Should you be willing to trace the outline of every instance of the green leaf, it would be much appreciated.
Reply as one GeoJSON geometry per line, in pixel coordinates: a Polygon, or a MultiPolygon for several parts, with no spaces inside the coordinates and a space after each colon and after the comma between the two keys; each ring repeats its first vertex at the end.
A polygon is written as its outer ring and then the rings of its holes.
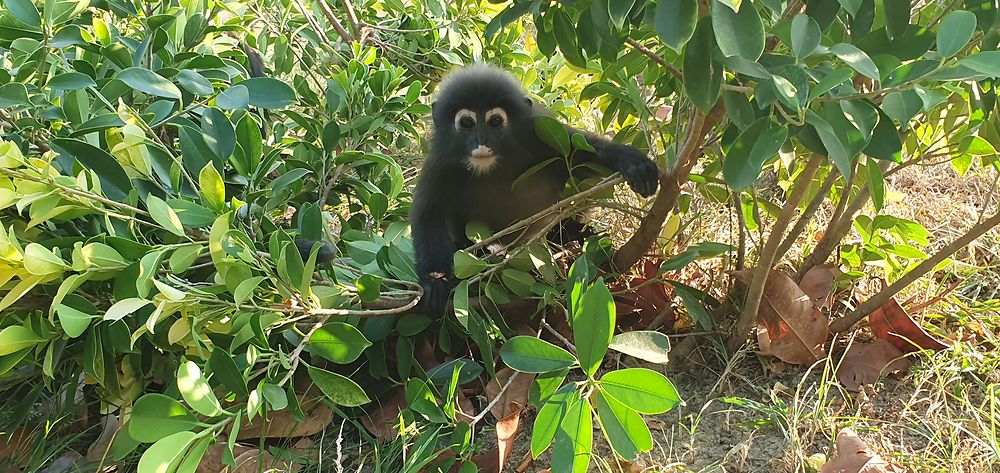
{"type": "Polygon", "coordinates": [[[250,104],[250,98],[249,89],[245,86],[241,84],[237,84],[228,88],[215,97],[215,105],[224,110],[228,110],[247,109],[250,104]]]}
{"type": "Polygon", "coordinates": [[[885,195],[885,186],[884,177],[880,167],[876,161],[869,159],[866,166],[868,178],[868,185],[871,192],[872,200],[876,211],[880,211],[883,207],[885,195]]]}
{"type": "Polygon", "coordinates": [[[522,297],[527,297],[532,295],[531,287],[535,282],[535,278],[529,273],[511,268],[501,270],[501,279],[506,287],[513,293],[522,297]]]}
{"type": "Polygon", "coordinates": [[[184,69],[179,71],[175,78],[182,88],[195,95],[210,95],[215,92],[212,83],[199,73],[189,69],[184,69]]]}
{"type": "Polygon", "coordinates": [[[970,55],[960,59],[959,64],[991,77],[1000,77],[1000,51],[986,51],[970,55]]]}
{"type": "Polygon", "coordinates": [[[500,350],[501,357],[506,365],[518,371],[532,373],[544,373],[567,368],[574,365],[577,360],[571,353],[550,343],[533,336],[517,336],[508,340],[500,350]]]}
{"type": "Polygon", "coordinates": [[[599,278],[583,294],[578,305],[576,305],[572,318],[572,328],[581,367],[589,377],[593,377],[600,366],[611,340],[615,324],[615,304],[612,296],[605,284],[603,278],[599,278]]]}
{"type": "Polygon", "coordinates": [[[879,117],[878,122],[872,132],[870,141],[866,147],[861,151],[866,155],[878,159],[889,160],[895,162],[902,162],[901,154],[902,146],[902,142],[898,130],[890,117],[883,110],[878,110],[879,117]]]}
{"type": "Polygon", "coordinates": [[[706,114],[717,102],[720,93],[723,73],[722,65],[714,59],[716,51],[715,38],[712,28],[712,24],[709,18],[704,18],[699,21],[694,34],[684,50],[683,63],[683,69],[689,77],[696,77],[701,80],[684,80],[684,89],[692,103],[700,110],[706,114]]]}
{"type": "Polygon", "coordinates": [[[154,221],[165,229],[174,234],[182,237],[185,235],[182,222],[172,208],[165,202],[162,199],[150,193],[147,197],[146,204],[151,217],[154,221]]]}
{"type": "Polygon", "coordinates": [[[696,0],[659,0],[656,7],[654,19],[654,26],[661,41],[676,52],[680,52],[683,47],[691,38],[694,33],[698,20],[698,6],[696,0]]]}
{"type": "Polygon", "coordinates": [[[568,410],[576,404],[581,402],[578,391],[574,390],[572,385],[566,385],[548,399],[538,411],[532,430],[531,447],[532,457],[536,459],[551,445],[559,428],[568,410]]]}
{"type": "Polygon", "coordinates": [[[714,324],[712,319],[704,305],[705,293],[685,284],[672,280],[668,280],[677,295],[681,297],[684,306],[690,316],[705,330],[710,330],[714,329],[714,324]]]}
{"type": "Polygon", "coordinates": [[[105,196],[116,201],[125,201],[133,187],[131,181],[119,162],[107,151],[80,140],[65,138],[56,138],[52,140],[53,148],[60,154],[64,154],[75,159],[84,167],[95,172],[99,179],[105,196]]]}
{"type": "Polygon", "coordinates": [[[201,189],[202,202],[210,208],[220,213],[226,211],[226,201],[225,186],[222,177],[212,162],[208,162],[199,172],[199,186],[201,189]]]}
{"type": "Polygon", "coordinates": [[[102,319],[106,321],[117,321],[135,312],[139,309],[151,303],[150,301],[139,298],[127,298],[118,301],[110,307],[108,309],[102,319]]]}
{"type": "Polygon", "coordinates": [[[344,376],[311,366],[308,366],[308,372],[311,379],[316,384],[329,400],[338,405],[349,407],[354,407],[363,405],[371,402],[364,390],[353,381],[344,376]]]}
{"type": "Polygon", "coordinates": [[[831,47],[829,51],[859,73],[875,80],[880,80],[880,73],[877,66],[867,54],[853,45],[845,43],[840,43],[831,47]]]}
{"type": "Polygon", "coordinates": [[[129,435],[134,439],[140,442],[147,443],[155,442],[176,433],[188,431],[197,426],[199,420],[179,402],[171,397],[157,393],[148,393],[139,398],[134,405],[129,423],[129,435]]]}
{"type": "Polygon", "coordinates": [[[57,315],[61,327],[68,337],[73,338],[79,337],[89,327],[91,320],[98,317],[83,312],[74,308],[61,304],[57,304],[54,309],[57,315]]]}
{"type": "Polygon", "coordinates": [[[356,282],[356,286],[360,297],[363,302],[371,302],[378,299],[381,293],[381,288],[382,278],[368,274],[363,274],[356,282]]]}
{"type": "Polygon", "coordinates": [[[136,280],[136,292],[139,297],[147,297],[153,286],[153,280],[158,274],[162,260],[166,253],[167,249],[161,249],[156,251],[152,251],[141,258],[139,266],[139,274],[136,280]]]}
{"type": "Polygon", "coordinates": [[[68,269],[68,265],[58,256],[51,250],[37,243],[28,243],[24,249],[23,262],[24,270],[31,275],[42,276],[60,273],[68,269]]]}
{"type": "Polygon", "coordinates": [[[202,374],[200,367],[194,362],[189,360],[182,363],[177,372],[177,384],[178,390],[189,406],[197,412],[208,417],[214,417],[223,411],[207,380],[202,374]]]}
{"type": "Polygon", "coordinates": [[[551,462],[556,471],[568,471],[574,473],[587,473],[592,454],[593,428],[592,413],[590,403],[582,399],[574,403],[568,408],[556,433],[553,446],[551,462]]]}
{"type": "MultiPolygon", "coordinates": [[[[190,431],[181,431],[160,439],[146,450],[139,460],[137,467],[137,473],[163,473],[174,472],[176,468],[184,458],[191,444],[195,440],[196,434],[190,431]]],[[[129,425],[134,426],[136,421],[132,420],[129,425]]]]}
{"type": "Polygon", "coordinates": [[[354,362],[366,348],[373,344],[354,326],[343,322],[328,322],[310,336],[309,345],[310,353],[320,356],[332,362],[340,364],[348,364],[354,362]]]}
{"type": "Polygon", "coordinates": [[[882,82],[882,87],[895,87],[906,83],[915,82],[934,71],[939,67],[939,61],[933,60],[918,60],[900,66],[888,73],[882,82]]]}
{"type": "Polygon", "coordinates": [[[553,117],[543,115],[535,118],[534,122],[536,135],[547,145],[559,153],[563,157],[568,157],[571,151],[569,134],[565,126],[553,117]]]}
{"type": "Polygon", "coordinates": [[[37,9],[32,0],[3,0],[6,9],[12,17],[25,24],[36,27],[41,26],[41,18],[37,9]]]}
{"type": "Polygon", "coordinates": [[[77,72],[70,72],[55,76],[47,84],[48,87],[56,90],[77,90],[84,89],[88,87],[96,87],[96,82],[89,76],[85,74],[77,72]]]}
{"type": "Polygon", "coordinates": [[[852,165],[851,167],[852,156],[849,156],[843,144],[829,123],[810,109],[807,113],[806,122],[813,126],[820,138],[827,152],[828,157],[833,161],[842,175],[849,177],[852,175],[852,165]]]}
{"type": "Polygon", "coordinates": [[[608,1],[608,11],[610,19],[617,29],[621,30],[624,26],[628,16],[636,0],[619,0],[617,1],[608,1]]]}
{"type": "Polygon", "coordinates": [[[732,91],[723,91],[722,96],[726,114],[732,123],[736,125],[739,129],[743,130],[750,126],[755,120],[755,113],[748,97],[743,93],[732,91]]]}
{"type": "Polygon", "coordinates": [[[724,56],[740,56],[751,61],[757,61],[764,49],[764,33],[763,24],[757,10],[748,2],[749,8],[741,8],[736,12],[716,0],[712,3],[711,14],[711,19],[714,32],[718,45],[724,56]]]}
{"type": "Polygon", "coordinates": [[[288,405],[288,397],[283,389],[274,384],[268,383],[262,383],[260,388],[264,398],[271,407],[271,409],[275,411],[285,409],[288,405]]]}
{"type": "Polygon", "coordinates": [[[205,144],[220,158],[224,160],[229,158],[234,152],[236,145],[236,133],[233,125],[223,111],[217,108],[206,108],[202,115],[201,128],[205,144]]]}
{"type": "Polygon", "coordinates": [[[911,9],[911,0],[883,0],[885,22],[886,24],[886,31],[888,39],[892,40],[900,37],[907,29],[909,25],[911,9]]]}
{"type": "Polygon", "coordinates": [[[461,279],[465,279],[477,274],[488,267],[488,264],[480,260],[480,259],[464,250],[459,250],[454,255],[454,270],[455,276],[461,279]]]}
{"type": "Polygon", "coordinates": [[[169,80],[150,70],[136,67],[132,67],[123,70],[118,73],[116,78],[135,90],[154,96],[180,100],[182,95],[179,89],[169,80]]]}
{"type": "Polygon", "coordinates": [[[762,117],[745,129],[730,147],[723,163],[723,174],[726,182],[732,189],[741,189],[752,186],[756,180],[762,168],[764,162],[777,155],[780,148],[787,138],[787,129],[783,126],[772,126],[769,117],[762,117]]]}
{"type": "Polygon", "coordinates": [[[669,339],[665,334],[655,331],[634,331],[616,334],[608,347],[617,351],[651,363],[666,364],[669,360],[668,356],[670,348],[670,343],[669,339]]]}
{"type": "Polygon", "coordinates": [[[960,10],[956,10],[951,12],[943,18],[937,32],[936,42],[939,54],[943,57],[950,57],[962,50],[971,39],[976,29],[977,23],[976,15],[970,11],[960,10]]]}
{"type": "Polygon", "coordinates": [[[214,441],[211,438],[205,437],[196,440],[194,446],[191,446],[184,458],[177,467],[175,473],[196,473],[207,450],[214,441]]]}
{"type": "Polygon", "coordinates": [[[576,29],[566,11],[562,9],[553,10],[553,32],[558,46],[564,57],[569,63],[578,67],[586,67],[586,62],[578,43],[576,29]]]}
{"type": "Polygon", "coordinates": [[[0,86],[0,108],[10,108],[25,105],[30,105],[27,89],[25,85],[19,82],[12,82],[0,86]]]}
{"type": "Polygon", "coordinates": [[[639,452],[645,452],[651,450],[653,445],[650,431],[640,415],[614,399],[609,397],[598,391],[596,395],[597,416],[604,433],[614,451],[625,460],[634,460],[639,452]]]}
{"type": "Polygon", "coordinates": [[[803,14],[798,14],[793,18],[791,26],[791,34],[792,48],[795,55],[796,59],[800,61],[809,56],[819,46],[822,35],[819,26],[814,19],[807,15],[803,14]]]}
{"type": "Polygon", "coordinates": [[[278,109],[283,108],[295,103],[296,99],[295,93],[292,87],[281,81],[276,79],[265,77],[260,77],[241,81],[237,85],[245,87],[248,92],[248,98],[249,104],[258,107],[268,109],[278,109]]]}
{"type": "Polygon", "coordinates": [[[232,355],[219,345],[213,348],[209,361],[209,367],[212,373],[213,382],[218,381],[227,389],[239,395],[246,396],[249,394],[246,379],[236,364],[232,355]]]}
{"type": "Polygon", "coordinates": [[[11,354],[26,348],[33,347],[42,341],[31,329],[18,325],[12,325],[0,330],[0,356],[11,354]]]}
{"type": "Polygon", "coordinates": [[[682,401],[672,383],[663,374],[644,368],[628,368],[607,373],[601,378],[599,386],[606,394],[628,407],[642,414],[659,414],[667,411],[680,404],[682,401]]]}
{"type": "Polygon", "coordinates": [[[912,118],[921,111],[922,102],[918,94],[910,89],[905,91],[893,92],[885,96],[882,103],[881,108],[889,117],[903,125],[905,129],[912,118]]]}

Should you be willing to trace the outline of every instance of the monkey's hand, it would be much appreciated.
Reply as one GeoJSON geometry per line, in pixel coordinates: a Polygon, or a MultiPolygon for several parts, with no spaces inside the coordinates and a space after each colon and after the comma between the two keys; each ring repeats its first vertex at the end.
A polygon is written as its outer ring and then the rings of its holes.
{"type": "Polygon", "coordinates": [[[641,152],[630,146],[617,146],[608,150],[616,153],[615,160],[617,169],[635,192],[644,197],[648,197],[654,194],[658,186],[659,178],[659,170],[656,164],[641,152]]]}
{"type": "Polygon", "coordinates": [[[421,285],[423,289],[423,295],[419,304],[420,308],[425,314],[434,318],[440,318],[444,316],[451,287],[449,280],[443,273],[431,273],[421,278],[421,285]]]}
{"type": "Polygon", "coordinates": [[[656,187],[660,182],[660,170],[653,161],[640,151],[630,146],[619,143],[611,143],[598,149],[598,162],[604,163],[616,171],[620,172],[629,186],[638,194],[644,197],[649,197],[656,191],[656,187]]]}

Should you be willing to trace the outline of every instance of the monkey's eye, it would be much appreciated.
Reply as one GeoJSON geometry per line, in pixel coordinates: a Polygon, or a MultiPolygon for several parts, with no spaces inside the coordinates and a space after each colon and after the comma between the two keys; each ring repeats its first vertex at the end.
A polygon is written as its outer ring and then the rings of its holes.
{"type": "Polygon", "coordinates": [[[459,126],[466,129],[470,129],[474,127],[475,125],[475,121],[472,117],[466,116],[462,117],[459,121],[459,126]]]}
{"type": "Polygon", "coordinates": [[[503,126],[504,122],[503,117],[497,114],[490,117],[487,124],[491,127],[497,128],[503,126]]]}

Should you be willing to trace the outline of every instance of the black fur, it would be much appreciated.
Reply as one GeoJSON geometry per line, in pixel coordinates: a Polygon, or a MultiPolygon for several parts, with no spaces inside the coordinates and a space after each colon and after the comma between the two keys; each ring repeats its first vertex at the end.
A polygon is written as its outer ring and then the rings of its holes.
{"type": "MultiPolygon", "coordinates": [[[[558,201],[570,176],[565,162],[554,162],[519,183],[516,189],[510,189],[515,180],[531,167],[560,154],[541,141],[535,133],[534,118],[548,112],[542,107],[534,105],[511,74],[492,66],[474,65],[454,71],[439,86],[436,101],[432,104],[434,128],[430,138],[430,149],[419,178],[411,211],[411,223],[418,271],[424,291],[422,310],[430,316],[444,315],[453,278],[453,255],[459,242],[465,242],[465,225],[471,220],[483,221],[496,231],[546,208],[558,201]],[[469,166],[470,154],[480,145],[493,149],[496,164],[487,172],[474,173],[469,166]],[[463,109],[476,112],[475,126],[471,128],[456,127],[456,113],[463,109]],[[507,114],[506,127],[490,126],[486,112],[501,107],[507,114]]],[[[648,198],[657,188],[659,173],[655,163],[634,147],[609,141],[604,137],[570,128],[570,133],[582,133],[597,153],[577,150],[572,153],[574,165],[591,162],[621,173],[634,191],[648,198]]]]}

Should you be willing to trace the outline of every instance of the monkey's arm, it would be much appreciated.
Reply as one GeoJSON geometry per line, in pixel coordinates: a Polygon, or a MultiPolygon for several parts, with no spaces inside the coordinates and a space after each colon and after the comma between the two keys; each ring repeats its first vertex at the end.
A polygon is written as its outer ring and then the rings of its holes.
{"type": "Polygon", "coordinates": [[[575,149],[571,152],[574,165],[589,162],[594,163],[621,173],[634,191],[644,197],[649,197],[656,191],[659,179],[659,170],[655,163],[639,150],[631,146],[613,142],[602,136],[588,132],[569,128],[570,134],[579,133],[583,135],[594,151],[575,149]]]}
{"type": "Polygon", "coordinates": [[[448,230],[450,225],[448,207],[441,198],[431,198],[426,191],[414,203],[411,213],[411,229],[416,259],[417,271],[424,294],[420,304],[429,316],[439,317],[444,315],[453,276],[453,258],[455,247],[448,230]]]}

